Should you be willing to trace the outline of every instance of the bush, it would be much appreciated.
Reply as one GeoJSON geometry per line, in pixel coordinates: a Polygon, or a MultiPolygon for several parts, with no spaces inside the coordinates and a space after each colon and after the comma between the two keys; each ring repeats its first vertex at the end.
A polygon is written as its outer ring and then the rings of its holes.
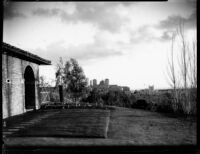
{"type": "Polygon", "coordinates": [[[132,108],[146,109],[147,109],[148,105],[147,101],[143,99],[138,99],[140,100],[136,100],[138,101],[132,104],[132,108]]]}

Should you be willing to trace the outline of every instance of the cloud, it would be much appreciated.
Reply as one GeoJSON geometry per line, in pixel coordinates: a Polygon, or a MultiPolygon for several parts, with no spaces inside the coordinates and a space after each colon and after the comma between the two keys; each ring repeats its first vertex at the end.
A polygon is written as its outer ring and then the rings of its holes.
{"type": "Polygon", "coordinates": [[[173,32],[171,31],[164,31],[160,39],[162,41],[168,41],[172,39],[172,36],[173,32]]]}
{"type": "Polygon", "coordinates": [[[163,30],[162,35],[159,40],[162,41],[167,41],[171,39],[171,36],[174,31],[176,31],[176,30],[182,22],[184,24],[184,28],[187,30],[192,29],[196,29],[196,21],[197,19],[196,12],[194,9],[192,13],[189,17],[186,18],[178,15],[170,16],[168,16],[168,18],[159,22],[159,24],[154,27],[158,27],[156,28],[163,30]]]}
{"type": "Polygon", "coordinates": [[[131,42],[135,44],[138,43],[142,43],[144,42],[149,43],[153,41],[157,41],[160,40],[161,34],[162,34],[161,31],[160,31],[153,26],[151,25],[146,25],[142,26],[135,30],[131,32],[130,41],[131,42]]]}
{"type": "MultiPolygon", "coordinates": [[[[61,8],[63,9],[57,8],[58,9],[53,8],[49,9],[43,8],[38,8],[32,11],[33,16],[34,15],[50,17],[53,16],[59,16],[62,20],[64,22],[86,22],[91,23],[100,28],[100,29],[107,30],[111,32],[115,32],[119,31],[125,21],[128,21],[128,18],[122,18],[115,12],[120,11],[115,8],[121,4],[119,3],[92,2],[88,3],[82,2],[75,2],[77,3],[73,3],[73,7],[75,7],[74,11],[70,13],[65,9],[61,8]]],[[[64,4],[62,5],[68,5],[68,3],[64,4]]]]}
{"type": "Polygon", "coordinates": [[[162,41],[167,41],[171,40],[172,35],[174,31],[172,30],[166,29],[168,30],[162,29],[158,29],[153,25],[145,25],[138,28],[138,29],[132,32],[131,31],[131,36],[130,41],[135,44],[137,43],[141,43],[145,42],[148,43],[154,41],[159,41],[164,42],[162,41]]]}
{"type": "Polygon", "coordinates": [[[197,3],[197,0],[185,0],[186,2],[186,4],[188,7],[195,8],[197,3]]]}
{"type": "Polygon", "coordinates": [[[48,9],[38,8],[32,11],[33,16],[34,15],[45,16],[45,17],[47,16],[52,17],[50,16],[55,16],[59,14],[61,10],[56,8],[54,9],[48,9]]]}
{"type": "Polygon", "coordinates": [[[114,56],[122,55],[122,52],[113,49],[109,49],[103,46],[102,45],[102,44],[97,42],[90,44],[81,45],[77,46],[71,45],[67,47],[65,45],[65,41],[63,40],[61,41],[59,41],[52,43],[49,45],[44,49],[38,48],[35,52],[36,54],[47,59],[52,60],[54,63],[58,61],[59,57],[61,57],[65,60],[70,58],[74,58],[78,60],[79,61],[83,61],[81,62],[100,59],[109,57],[114,56]]]}
{"type": "Polygon", "coordinates": [[[134,31],[131,32],[131,36],[130,41],[134,43],[137,43],[145,41],[148,37],[149,39],[150,34],[149,33],[149,29],[148,31],[149,26],[147,25],[145,25],[140,27],[134,31]]]}
{"type": "Polygon", "coordinates": [[[8,2],[6,3],[5,1],[4,6],[4,20],[9,20],[15,18],[25,18],[26,16],[26,15],[18,11],[17,8],[18,8],[17,3],[13,2],[8,2]]]}
{"type": "Polygon", "coordinates": [[[194,10],[191,15],[187,18],[183,17],[179,15],[168,16],[168,18],[164,20],[160,21],[160,22],[157,27],[163,29],[169,29],[167,30],[175,29],[179,26],[180,22],[183,22],[185,27],[186,28],[188,29],[195,28],[196,24],[196,10],[194,10]]]}

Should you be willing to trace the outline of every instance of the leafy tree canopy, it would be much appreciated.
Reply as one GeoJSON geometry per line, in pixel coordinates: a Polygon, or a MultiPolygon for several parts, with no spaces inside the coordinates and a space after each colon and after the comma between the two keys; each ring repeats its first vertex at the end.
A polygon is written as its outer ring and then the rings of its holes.
{"type": "Polygon", "coordinates": [[[76,59],[71,58],[69,61],[66,61],[65,66],[61,59],[60,63],[61,62],[62,62],[60,66],[58,65],[59,66],[56,73],[56,76],[58,79],[59,75],[62,79],[62,86],[63,84],[67,92],[69,92],[75,99],[75,101],[86,93],[87,89],[87,80],[84,74],[83,69],[79,65],[76,59]]]}

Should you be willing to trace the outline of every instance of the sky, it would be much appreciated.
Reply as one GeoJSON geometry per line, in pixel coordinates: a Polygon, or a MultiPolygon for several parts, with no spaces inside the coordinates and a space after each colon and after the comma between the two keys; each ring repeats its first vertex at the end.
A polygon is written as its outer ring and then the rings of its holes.
{"type": "Polygon", "coordinates": [[[162,2],[10,2],[8,1],[4,3],[3,38],[3,41],[11,45],[15,46],[49,60],[52,62],[52,66],[40,66],[40,76],[44,76],[47,81],[53,84],[55,79],[56,64],[61,56],[65,62],[71,58],[75,58],[83,69],[86,76],[90,80],[95,79],[99,82],[107,78],[109,79],[110,84],[116,84],[120,86],[129,86],[132,90],[148,88],[148,86],[153,85],[155,89],[169,88],[169,85],[166,73],[166,69],[171,45],[171,38],[173,31],[175,31],[181,20],[184,21],[185,32],[188,40],[191,40],[196,34],[196,0],[171,0],[162,2]]]}

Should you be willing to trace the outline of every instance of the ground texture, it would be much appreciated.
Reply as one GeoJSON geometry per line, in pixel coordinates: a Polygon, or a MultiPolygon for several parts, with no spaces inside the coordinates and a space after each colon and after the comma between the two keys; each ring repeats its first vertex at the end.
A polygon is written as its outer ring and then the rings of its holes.
{"type": "Polygon", "coordinates": [[[192,144],[196,145],[197,132],[196,127],[196,119],[192,118],[184,119],[186,118],[179,118],[169,115],[164,115],[159,113],[141,110],[135,109],[115,108],[117,109],[112,111],[110,121],[109,128],[108,137],[114,139],[129,140],[135,145],[183,145],[192,144]]]}
{"type": "Polygon", "coordinates": [[[158,113],[143,110],[114,107],[114,110],[77,109],[71,109],[40,111],[25,114],[25,115],[14,117],[6,120],[7,122],[5,127],[3,127],[4,143],[4,147],[17,147],[36,146],[40,147],[42,146],[47,147],[56,146],[60,147],[73,146],[102,146],[131,145],[131,146],[144,145],[196,145],[196,121],[194,118],[186,119],[169,116],[158,113]]]}

